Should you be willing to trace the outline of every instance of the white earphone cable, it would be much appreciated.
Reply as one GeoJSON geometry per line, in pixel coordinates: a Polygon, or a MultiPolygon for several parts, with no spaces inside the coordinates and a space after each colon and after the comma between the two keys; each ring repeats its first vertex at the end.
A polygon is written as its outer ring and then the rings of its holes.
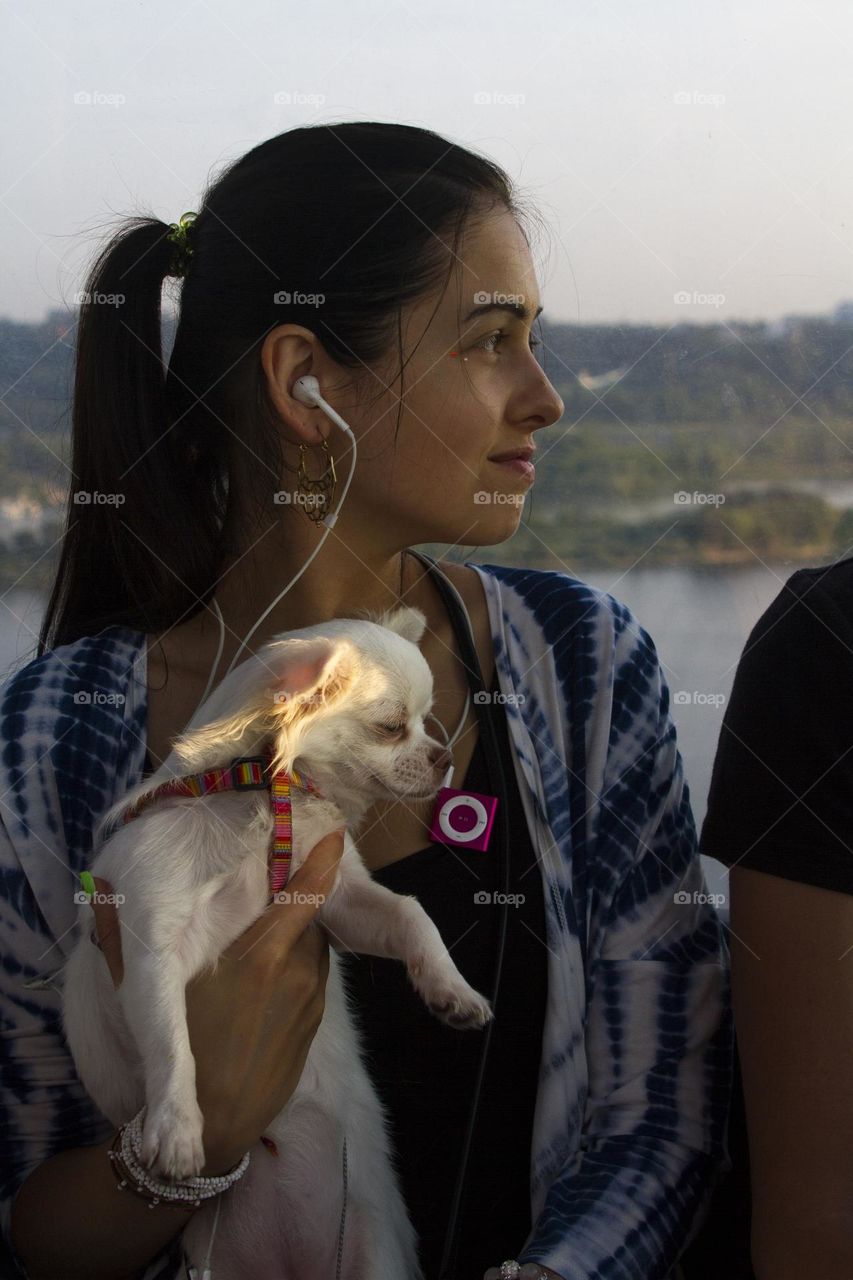
{"type": "MultiPolygon", "coordinates": [[[[446,749],[451,750],[461,732],[469,713],[471,702],[470,687],[467,692],[461,718],[452,737],[448,738],[447,730],[439,719],[432,714],[428,717],[434,720],[441,730],[445,740],[446,749]]],[[[446,788],[451,786],[455,766],[451,763],[441,785],[446,788]]]]}
{"type": "Polygon", "coordinates": [[[210,1264],[213,1245],[218,1223],[221,1205],[222,1193],[217,1197],[217,1201],[212,1230],[210,1239],[202,1267],[202,1280],[211,1280],[212,1274],[212,1270],[210,1264]]]}
{"type": "MultiPolygon", "coordinates": [[[[270,603],[243,639],[225,674],[226,677],[233,668],[251,636],[279,601],[305,572],[321,549],[329,533],[336,523],[354,474],[357,455],[357,444],[355,436],[350,427],[319,393],[319,381],[314,377],[306,376],[296,380],[293,389],[294,397],[311,407],[321,407],[327,415],[351,439],[353,455],[351,467],[339,501],[334,512],[320,521],[325,527],[322,537],[300,570],[281,592],[270,603]]],[[[225,623],[218,603],[215,599],[212,606],[218,617],[220,626],[219,646],[205,690],[193,713],[193,716],[209,695],[224,647],[225,639],[225,623]]]]}

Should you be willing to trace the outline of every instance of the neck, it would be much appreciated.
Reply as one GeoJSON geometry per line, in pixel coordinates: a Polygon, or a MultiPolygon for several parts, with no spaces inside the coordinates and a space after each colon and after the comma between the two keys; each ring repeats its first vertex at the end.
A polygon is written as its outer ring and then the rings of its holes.
{"type": "MultiPolygon", "coordinates": [[[[423,592],[420,565],[403,549],[381,551],[348,546],[341,536],[331,538],[279,601],[275,599],[305,563],[319,537],[313,528],[303,532],[303,540],[313,534],[308,545],[295,544],[290,531],[271,546],[266,538],[252,551],[236,558],[224,572],[214,596],[227,626],[224,654],[229,661],[246,635],[273,600],[277,602],[252,635],[243,653],[256,650],[271,637],[338,618],[392,610],[402,603],[417,604],[423,592]]],[[[198,623],[204,635],[218,642],[220,624],[210,601],[198,623]]]]}
{"type": "MultiPolygon", "coordinates": [[[[294,807],[307,808],[324,802],[333,808],[349,829],[356,829],[376,798],[364,794],[364,790],[347,786],[338,776],[330,787],[327,780],[312,772],[306,763],[304,774],[318,789],[319,794],[310,792],[294,786],[292,796],[294,807]]],[[[303,775],[299,757],[294,762],[294,767],[299,775],[303,775]]]]}

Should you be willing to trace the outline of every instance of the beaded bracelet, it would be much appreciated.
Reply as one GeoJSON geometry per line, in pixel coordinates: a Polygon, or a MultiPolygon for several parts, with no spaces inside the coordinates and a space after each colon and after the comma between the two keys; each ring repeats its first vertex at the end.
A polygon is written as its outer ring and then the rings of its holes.
{"type": "Polygon", "coordinates": [[[118,1130],[108,1154],[116,1174],[119,1189],[124,1190],[127,1186],[147,1200],[151,1209],[160,1203],[177,1208],[200,1207],[203,1200],[213,1197],[228,1189],[245,1172],[250,1160],[250,1152],[246,1152],[240,1162],[224,1174],[211,1177],[194,1176],[180,1181],[166,1182],[154,1178],[141,1163],[141,1146],[142,1118],[147,1108],[143,1107],[136,1117],[118,1130]]]}
{"type": "Polygon", "coordinates": [[[516,1259],[509,1259],[501,1263],[498,1267],[490,1268],[486,1271],[484,1280],[545,1280],[545,1272],[538,1263],[530,1263],[520,1264],[516,1259]]]}
{"type": "Polygon", "coordinates": [[[134,1180],[133,1176],[122,1162],[117,1148],[121,1137],[121,1130],[114,1137],[109,1156],[119,1190],[131,1189],[138,1196],[149,1202],[149,1207],[153,1208],[155,1204],[162,1203],[165,1207],[175,1209],[184,1212],[196,1206],[184,1201],[179,1202],[159,1198],[155,1199],[141,1186],[134,1180]]]}

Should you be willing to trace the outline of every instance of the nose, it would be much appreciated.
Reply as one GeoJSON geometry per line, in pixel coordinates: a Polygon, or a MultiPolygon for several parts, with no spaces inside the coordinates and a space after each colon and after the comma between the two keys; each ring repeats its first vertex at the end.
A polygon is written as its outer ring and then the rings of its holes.
{"type": "Polygon", "coordinates": [[[539,369],[541,381],[537,388],[539,401],[534,412],[538,412],[539,422],[533,425],[532,430],[553,425],[562,419],[565,409],[564,401],[542,368],[539,369]]]}
{"type": "Polygon", "coordinates": [[[429,755],[429,759],[432,766],[437,769],[444,771],[448,768],[451,762],[451,754],[448,748],[437,745],[430,748],[429,755]]]}

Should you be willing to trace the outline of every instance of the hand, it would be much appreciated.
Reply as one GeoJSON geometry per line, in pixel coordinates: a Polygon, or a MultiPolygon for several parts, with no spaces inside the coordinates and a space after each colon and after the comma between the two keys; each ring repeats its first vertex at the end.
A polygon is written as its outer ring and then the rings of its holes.
{"type": "MultiPolygon", "coordinates": [[[[344,846],[342,829],[322,838],[288,882],[288,889],[301,900],[270,904],[260,917],[220,955],[215,971],[208,969],[194,978],[186,986],[187,1025],[196,1066],[196,1089],[199,1106],[205,1119],[203,1134],[206,1162],[202,1172],[206,1177],[221,1173],[236,1164],[288,1102],[299,1082],[307,1055],[323,1015],[329,964],[329,936],[314,918],[336,874],[344,846]]],[[[98,935],[116,990],[124,978],[118,915],[114,903],[92,901],[98,935]]],[[[112,893],[110,882],[95,876],[96,886],[102,895],[112,893]]]]}

